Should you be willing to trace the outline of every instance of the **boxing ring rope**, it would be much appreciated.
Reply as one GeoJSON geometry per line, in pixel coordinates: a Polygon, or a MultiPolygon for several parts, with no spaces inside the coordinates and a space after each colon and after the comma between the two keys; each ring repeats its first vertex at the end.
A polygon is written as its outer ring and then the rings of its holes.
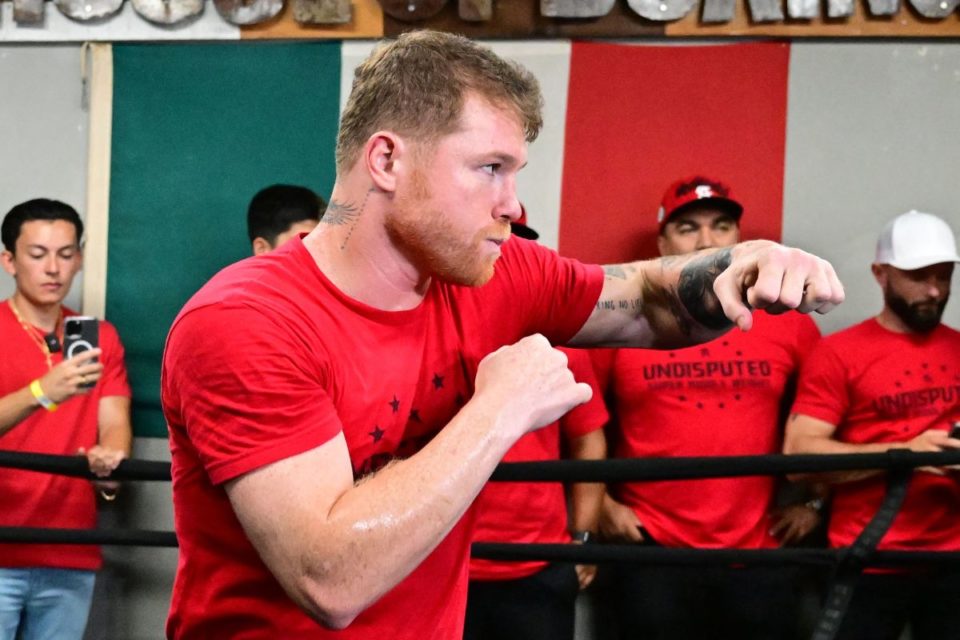
{"type": "MultiPolygon", "coordinates": [[[[553,482],[610,482],[674,480],[874,469],[911,470],[916,467],[960,465],[960,451],[922,452],[896,449],[884,453],[820,455],[778,455],[590,460],[569,460],[501,463],[494,471],[491,481],[553,482]]],[[[841,550],[788,549],[768,550],[652,548],[612,544],[585,546],[475,543],[474,549],[483,553],[477,557],[504,560],[551,560],[597,562],[635,561],[680,564],[697,562],[766,564],[793,563],[829,564],[841,550]],[[528,549],[529,553],[520,553],[517,548],[528,549]]],[[[15,542],[163,546],[177,546],[173,532],[144,530],[114,531],[0,527],[0,542],[15,542]]],[[[82,456],[65,456],[0,450],[0,466],[95,480],[82,456]]],[[[124,481],[171,481],[170,462],[129,459],[121,462],[109,479],[124,481]]],[[[876,552],[875,562],[901,564],[913,557],[919,562],[942,561],[953,563],[960,557],[960,552],[912,552],[876,552]]]]}
{"type": "MultiPolygon", "coordinates": [[[[912,469],[916,467],[960,465],[960,451],[930,453],[905,450],[892,450],[885,453],[866,454],[733,456],[708,458],[692,457],[601,460],[569,460],[501,463],[494,472],[490,480],[536,482],[611,482],[673,480],[873,469],[912,469]]],[[[478,557],[503,560],[543,560],[603,562],[635,561],[680,564],[699,562],[767,564],[794,563],[830,564],[841,550],[785,549],[770,550],[678,549],[652,548],[612,544],[585,546],[475,543],[478,557]],[[517,547],[530,550],[521,554],[517,547]]],[[[144,530],[114,531],[0,527],[0,542],[19,542],[161,546],[177,546],[173,532],[144,530]]],[[[51,473],[93,480],[97,479],[89,470],[85,458],[0,450],[0,467],[51,473]]],[[[170,462],[129,459],[121,462],[110,478],[123,481],[170,481],[170,462]]],[[[877,552],[875,562],[902,564],[912,557],[921,562],[939,561],[956,562],[960,552],[877,552]]]]}
{"type": "MultiPolygon", "coordinates": [[[[935,563],[952,567],[960,564],[960,552],[877,551],[877,547],[903,503],[914,468],[960,465],[960,451],[924,452],[895,449],[883,453],[857,454],[652,458],[585,461],[581,460],[500,463],[490,479],[496,481],[551,482],[614,482],[693,479],[879,469],[887,470],[887,489],[878,511],[851,546],[838,549],[685,549],[618,544],[597,545],[473,543],[472,554],[476,557],[503,561],[536,560],[597,564],[631,562],[665,565],[813,565],[833,568],[833,579],[811,640],[830,640],[835,637],[855,588],[856,580],[866,566],[897,567],[935,563]]],[[[34,543],[177,547],[175,532],[146,530],[88,530],[0,527],[0,543],[34,543]]],[[[0,466],[95,480],[84,457],[0,451],[0,466]]],[[[111,476],[111,480],[170,481],[170,463],[155,461],[123,460],[111,476]]]]}

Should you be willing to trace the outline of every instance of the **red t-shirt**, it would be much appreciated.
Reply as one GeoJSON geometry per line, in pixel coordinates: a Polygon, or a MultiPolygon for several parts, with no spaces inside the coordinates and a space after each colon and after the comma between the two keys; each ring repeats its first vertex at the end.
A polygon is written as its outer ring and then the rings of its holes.
{"type": "Polygon", "coordinates": [[[471,518],[464,518],[412,574],[361,614],[345,631],[333,632],[318,625],[289,599],[245,536],[228,502],[223,483],[263,466],[318,447],[343,431],[356,478],[376,470],[392,459],[412,456],[455,415],[472,393],[476,366],[487,353],[539,331],[555,342],[565,342],[581,328],[600,294],[602,270],[567,260],[531,242],[515,238],[506,244],[492,280],[478,289],[434,282],[418,308],[393,313],[372,308],[344,295],[319,270],[299,238],[270,254],[245,260],[222,271],[194,296],[174,322],[165,351],[161,388],[171,439],[174,508],[181,553],[166,633],[172,638],[329,638],[460,639],[465,605],[471,518]]]}
{"type": "MultiPolygon", "coordinates": [[[[572,540],[568,532],[566,498],[563,484],[558,482],[489,482],[475,501],[476,519],[473,541],[520,543],[565,543],[572,540]]],[[[504,456],[503,462],[558,460],[561,455],[561,435],[567,442],[602,428],[609,417],[594,375],[588,352],[577,349],[562,349],[568,356],[568,365],[576,380],[590,385],[594,395],[589,402],[576,407],[557,422],[522,437],[504,456]]],[[[529,576],[546,566],[547,562],[507,562],[470,558],[470,580],[509,580],[529,576]]]]}
{"type": "MultiPolygon", "coordinates": [[[[80,447],[89,449],[98,442],[98,411],[101,398],[112,396],[130,397],[124,361],[124,352],[115,328],[107,322],[101,320],[99,334],[104,370],[101,378],[88,393],[75,396],[60,404],[55,412],[37,409],[0,438],[0,450],[60,455],[76,455],[80,447]]],[[[66,476],[0,467],[0,526],[93,529],[96,525],[96,505],[94,488],[90,481],[66,476]]],[[[25,387],[48,372],[45,355],[15,317],[5,300],[0,305],[0,395],[5,396],[25,387]]],[[[101,549],[95,545],[3,544],[0,548],[0,567],[44,567],[95,570],[101,566],[101,549]]],[[[54,366],[62,361],[62,352],[51,354],[54,366]]],[[[76,315],[74,311],[64,308],[64,316],[76,315]]]]}
{"type": "MultiPolygon", "coordinates": [[[[613,360],[612,384],[621,431],[616,450],[617,457],[630,458],[697,456],[760,455],[780,452],[781,437],[780,412],[785,387],[820,336],[818,329],[810,317],[795,312],[774,316],[759,311],[754,313],[754,327],[747,333],[735,329],[708,344],[672,351],[618,350],[613,360]]],[[[775,486],[774,477],[757,477],[626,483],[615,488],[616,498],[633,508],[644,527],[658,543],[673,547],[723,548],[769,548],[778,544],[770,534],[769,514],[775,486]]]]}
{"type": "MultiPolygon", "coordinates": [[[[871,319],[825,338],[803,367],[793,411],[838,426],[833,436],[839,441],[858,444],[884,442],[905,442],[930,429],[949,429],[952,422],[960,420],[960,333],[942,324],[928,335],[891,332],[871,319]]],[[[903,506],[880,544],[879,549],[928,550],[960,550],[960,478],[955,471],[943,477],[926,472],[914,472],[903,506]]],[[[885,477],[876,476],[859,481],[834,485],[829,536],[832,547],[850,545],[879,508],[885,489],[885,477]]]]}

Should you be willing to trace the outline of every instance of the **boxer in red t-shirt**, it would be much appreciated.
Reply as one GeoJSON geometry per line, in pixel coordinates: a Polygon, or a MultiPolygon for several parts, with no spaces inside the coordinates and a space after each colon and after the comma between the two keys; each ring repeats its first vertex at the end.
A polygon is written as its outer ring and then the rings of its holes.
{"type": "Polygon", "coordinates": [[[523,239],[509,239],[509,223],[520,216],[515,181],[542,121],[540,89],[530,73],[462,36],[417,30],[380,46],[358,67],[339,127],[336,180],[327,211],[315,231],[268,254],[240,262],[219,273],[189,301],[172,325],[164,354],[161,395],[171,437],[174,511],[181,552],[166,633],[173,638],[370,638],[458,640],[462,634],[471,520],[469,506],[502,456],[523,434],[555,421],[592,396],[588,386],[576,381],[553,344],[676,346],[711,340],[735,326],[752,327],[751,306],[827,311],[843,299],[842,287],[829,263],[808,254],[761,240],[666,263],[644,262],[608,267],[585,266],[523,239]]]}

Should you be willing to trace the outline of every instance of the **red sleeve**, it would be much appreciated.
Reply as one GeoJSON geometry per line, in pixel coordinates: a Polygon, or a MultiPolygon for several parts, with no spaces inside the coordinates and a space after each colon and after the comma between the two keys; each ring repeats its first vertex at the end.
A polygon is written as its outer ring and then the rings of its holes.
{"type": "Polygon", "coordinates": [[[500,301],[505,305],[503,318],[516,314],[519,308],[527,315],[520,317],[520,335],[542,333],[554,344],[565,344],[582,328],[599,299],[603,283],[603,272],[601,266],[589,265],[561,256],[554,251],[532,241],[514,237],[505,246],[503,268],[497,267],[499,284],[506,289],[500,301]],[[524,305],[516,305],[517,301],[530,302],[524,305]]]}
{"type": "Polygon", "coordinates": [[[791,412],[809,416],[837,426],[847,411],[849,403],[846,368],[839,356],[827,343],[821,342],[812,352],[801,369],[796,398],[791,412]]]}
{"type": "Polygon", "coordinates": [[[250,471],[322,445],[341,431],[342,426],[332,401],[325,389],[326,371],[314,345],[307,344],[291,326],[247,306],[218,304],[195,309],[179,319],[171,331],[165,352],[162,383],[164,408],[172,429],[177,424],[184,429],[212,482],[219,484],[250,471]]]}
{"type": "Polygon", "coordinates": [[[104,365],[103,373],[98,382],[100,389],[100,397],[120,396],[130,398],[131,392],[125,366],[125,352],[115,327],[107,321],[100,321],[99,334],[100,345],[103,350],[102,360],[104,365]]]}
{"type": "Polygon", "coordinates": [[[568,366],[577,382],[587,383],[591,387],[593,394],[591,400],[574,408],[560,419],[560,428],[566,438],[570,439],[580,437],[602,428],[609,421],[609,415],[605,405],[602,394],[596,380],[587,350],[565,348],[561,349],[568,357],[568,366]]]}

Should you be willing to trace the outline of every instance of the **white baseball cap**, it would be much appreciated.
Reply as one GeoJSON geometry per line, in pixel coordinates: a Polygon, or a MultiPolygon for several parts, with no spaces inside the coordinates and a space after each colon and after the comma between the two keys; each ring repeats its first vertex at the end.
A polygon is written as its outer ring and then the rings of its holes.
{"type": "Polygon", "coordinates": [[[915,270],[935,264],[960,261],[953,232],[948,224],[937,215],[912,210],[898,216],[886,225],[878,238],[875,264],[888,264],[903,270],[915,270]]]}

